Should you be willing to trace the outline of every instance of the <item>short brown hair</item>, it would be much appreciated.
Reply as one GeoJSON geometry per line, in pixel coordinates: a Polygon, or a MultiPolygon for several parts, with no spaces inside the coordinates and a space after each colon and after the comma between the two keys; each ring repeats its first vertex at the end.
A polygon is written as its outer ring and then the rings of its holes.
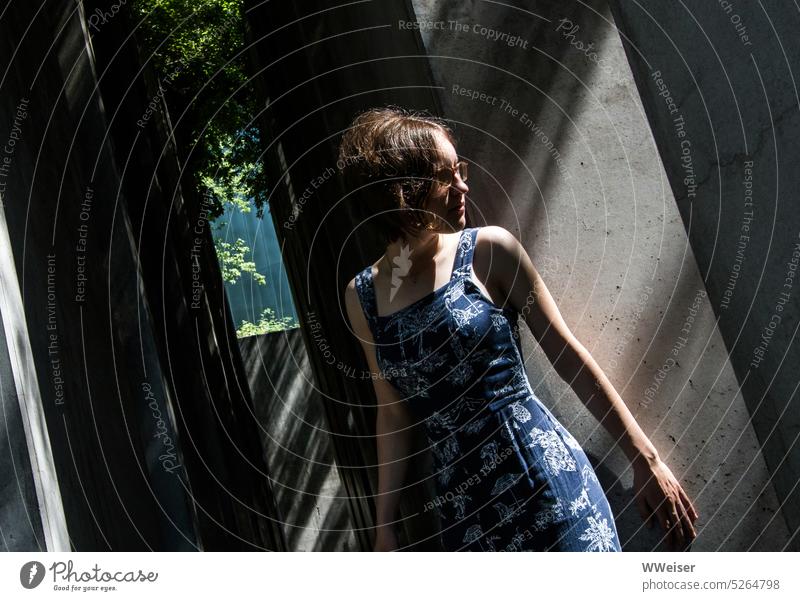
{"type": "Polygon", "coordinates": [[[426,209],[426,204],[441,158],[435,136],[437,130],[455,145],[453,133],[444,121],[429,114],[389,106],[370,109],[358,114],[344,134],[339,147],[337,166],[344,177],[346,185],[352,190],[360,190],[359,198],[376,200],[369,208],[386,242],[390,243],[398,238],[413,236],[433,226],[435,219],[426,209]]]}

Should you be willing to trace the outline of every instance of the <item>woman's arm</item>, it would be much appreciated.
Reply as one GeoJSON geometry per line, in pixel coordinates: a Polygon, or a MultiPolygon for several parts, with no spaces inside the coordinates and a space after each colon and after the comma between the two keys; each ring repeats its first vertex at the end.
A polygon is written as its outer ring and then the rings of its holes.
{"type": "Polygon", "coordinates": [[[370,371],[377,401],[376,430],[376,438],[378,469],[378,491],[376,501],[375,551],[389,551],[398,548],[394,527],[394,522],[406,473],[411,441],[410,430],[412,419],[398,391],[384,377],[377,364],[374,340],[357,296],[353,279],[345,290],[345,304],[352,330],[361,343],[370,371]]]}
{"type": "MultiPolygon", "coordinates": [[[[410,447],[409,429],[412,424],[409,414],[398,404],[393,407],[388,403],[379,400],[376,421],[376,437],[378,468],[378,495],[376,503],[376,532],[375,551],[397,549],[394,527],[395,518],[406,473],[410,447]]],[[[374,380],[377,395],[379,399],[387,399],[386,395],[378,392],[381,386],[378,380],[374,380]]],[[[387,386],[392,386],[384,381],[380,381],[387,386]]]]}
{"type": "Polygon", "coordinates": [[[668,534],[670,547],[679,548],[697,535],[693,525],[698,516],[688,496],[667,466],[662,462],[656,449],[638,424],[623,400],[589,351],[580,343],[567,326],[546,286],[523,247],[511,233],[497,226],[482,227],[485,239],[490,243],[493,269],[492,274],[508,303],[520,312],[556,371],[573,389],[587,408],[612,436],[632,463],[637,505],[642,516],[652,527],[653,517],[657,518],[668,534]]]}

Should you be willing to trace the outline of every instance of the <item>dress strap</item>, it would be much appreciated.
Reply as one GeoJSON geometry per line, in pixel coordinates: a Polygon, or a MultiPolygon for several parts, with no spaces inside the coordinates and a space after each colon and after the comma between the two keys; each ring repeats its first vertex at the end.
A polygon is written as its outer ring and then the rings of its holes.
{"type": "Polygon", "coordinates": [[[373,334],[375,336],[375,325],[377,312],[374,288],[373,282],[372,265],[369,265],[355,276],[355,286],[361,305],[373,334]]]}
{"type": "Polygon", "coordinates": [[[451,279],[464,275],[469,275],[470,267],[472,263],[473,256],[477,235],[478,227],[467,228],[461,232],[452,274],[451,279]]]}

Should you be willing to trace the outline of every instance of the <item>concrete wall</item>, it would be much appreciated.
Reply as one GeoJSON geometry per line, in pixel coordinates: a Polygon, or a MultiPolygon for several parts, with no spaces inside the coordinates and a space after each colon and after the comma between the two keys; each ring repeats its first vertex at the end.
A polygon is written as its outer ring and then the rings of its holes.
{"type": "MultiPolygon", "coordinates": [[[[752,426],[782,509],[775,521],[785,520],[794,538],[788,545],[784,537],[771,538],[768,548],[800,550],[800,471],[798,371],[800,352],[796,339],[800,304],[800,284],[796,269],[800,260],[800,216],[797,199],[800,177],[797,167],[797,140],[800,133],[800,100],[795,79],[800,52],[797,34],[800,16],[794,3],[706,2],[695,0],[672,7],[660,2],[613,2],[615,19],[629,43],[625,47],[690,242],[706,284],[714,315],[737,376],[752,426]]],[[[719,448],[724,416],[734,409],[726,395],[717,400],[722,416],[710,424],[716,427],[711,445],[719,448]]],[[[746,496],[754,509],[770,514],[762,499],[768,489],[753,481],[746,496]]],[[[726,462],[716,475],[730,482],[739,481],[741,475],[726,462]]],[[[719,493],[713,480],[708,494],[719,493]]],[[[746,516],[736,532],[748,526],[746,516]]],[[[736,533],[725,544],[734,544],[736,533]]]]}
{"type": "MultiPolygon", "coordinates": [[[[37,433],[47,434],[44,443],[51,448],[68,539],[47,550],[104,550],[193,549],[196,543],[179,447],[167,461],[160,457],[176,449],[175,435],[145,302],[137,295],[141,285],[127,212],[119,203],[119,178],[106,134],[105,115],[97,95],[92,56],[79,3],[38,11],[37,3],[28,3],[8,12],[0,22],[3,64],[9,66],[2,84],[0,140],[15,140],[6,156],[13,159],[3,181],[3,228],[7,227],[9,245],[2,245],[3,262],[14,266],[14,277],[4,277],[4,286],[17,288],[22,308],[13,325],[31,351],[30,362],[13,364],[14,371],[29,371],[36,382],[27,382],[20,392],[29,403],[40,401],[41,429],[18,429],[12,435],[32,443],[37,433]],[[146,398],[142,384],[147,383],[153,398],[146,398]]],[[[41,505],[53,489],[38,490],[41,505]]],[[[28,529],[22,521],[15,528],[28,529]]]]}
{"type": "Polygon", "coordinates": [[[0,499],[0,527],[8,548],[62,550],[281,550],[284,541],[277,527],[249,391],[210,234],[200,214],[200,203],[181,187],[181,167],[166,106],[147,110],[156,95],[153,77],[138,56],[132,18],[123,10],[90,32],[83,9],[90,11],[98,4],[90,0],[43,7],[43,2],[20,3],[0,18],[0,62],[7,67],[0,84],[0,196],[0,266],[3,331],[16,387],[11,389],[0,349],[3,407],[9,409],[0,482],[8,487],[0,499]],[[30,524],[18,519],[33,502],[22,448],[27,443],[29,457],[45,458],[51,448],[50,463],[29,468],[53,478],[50,486],[39,486],[33,477],[39,506],[61,508],[59,529],[48,525],[53,518],[42,509],[43,537],[29,512],[30,524]],[[200,268],[198,301],[194,303],[194,268],[200,268]],[[9,290],[17,299],[6,303],[9,290]]]}
{"type": "MultiPolygon", "coordinates": [[[[500,224],[516,234],[529,252],[570,327],[601,365],[665,460],[695,500],[701,516],[695,550],[781,549],[789,534],[750,417],[711,306],[693,242],[688,235],[660,156],[659,132],[652,133],[615,24],[606,2],[571,3],[539,2],[517,8],[502,3],[414,0],[413,4],[446,117],[457,130],[460,154],[472,163],[468,215],[473,225],[500,224]]],[[[625,551],[663,549],[658,532],[644,529],[631,495],[632,477],[626,459],[551,366],[526,328],[524,342],[529,376],[538,394],[584,446],[609,494],[625,551]]],[[[649,28],[641,37],[649,39],[649,48],[669,46],[649,28]]],[[[680,60],[671,54],[659,66],[682,70],[680,60]]],[[[665,17],[673,8],[665,3],[660,10],[665,17]]]]}
{"type": "MultiPolygon", "coordinates": [[[[247,1],[254,79],[264,99],[264,111],[259,116],[268,180],[274,182],[268,200],[299,319],[316,392],[307,402],[320,400],[331,429],[328,433],[350,509],[354,535],[361,550],[371,550],[377,480],[375,437],[375,396],[360,346],[348,327],[342,291],[353,276],[383,253],[379,238],[369,227],[370,206],[367,198],[347,193],[336,175],[336,151],[341,133],[359,110],[392,102],[421,109],[437,110],[437,99],[432,90],[428,63],[417,32],[392,28],[391,23],[411,20],[412,10],[408,2],[376,2],[354,3],[344,0],[270,3],[247,1]]],[[[401,509],[400,544],[418,550],[435,549],[438,529],[433,512],[421,513],[417,508],[431,495],[425,464],[417,461],[409,471],[409,483],[401,509]]],[[[285,366],[289,369],[302,370],[302,366],[285,366]]],[[[313,446],[308,451],[313,455],[319,451],[313,446]]]]}
{"type": "MultiPolygon", "coordinates": [[[[48,549],[43,528],[43,518],[40,514],[37,490],[25,423],[29,416],[25,410],[25,402],[21,403],[17,389],[8,344],[9,340],[4,327],[0,327],[0,413],[4,416],[0,426],[0,445],[4,451],[0,456],[0,551],[24,551],[29,550],[44,551],[48,549]]],[[[4,295],[4,290],[0,290],[0,295],[4,295]]]]}
{"type": "Polygon", "coordinates": [[[359,551],[346,489],[340,476],[323,400],[317,386],[300,330],[295,329],[244,338],[239,341],[260,429],[265,461],[271,481],[288,551],[359,551]]]}

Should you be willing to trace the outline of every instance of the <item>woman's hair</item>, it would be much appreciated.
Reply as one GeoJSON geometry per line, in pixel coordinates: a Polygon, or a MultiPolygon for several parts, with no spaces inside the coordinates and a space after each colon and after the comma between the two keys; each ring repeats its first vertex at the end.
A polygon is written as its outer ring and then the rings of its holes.
{"type": "Polygon", "coordinates": [[[344,134],[339,147],[337,166],[350,190],[360,190],[358,197],[371,200],[368,211],[375,220],[386,243],[416,235],[420,232],[434,227],[436,217],[426,210],[427,200],[442,159],[435,136],[436,131],[442,132],[451,143],[455,143],[453,133],[443,121],[426,113],[409,111],[396,106],[369,109],[358,115],[344,134]]]}

